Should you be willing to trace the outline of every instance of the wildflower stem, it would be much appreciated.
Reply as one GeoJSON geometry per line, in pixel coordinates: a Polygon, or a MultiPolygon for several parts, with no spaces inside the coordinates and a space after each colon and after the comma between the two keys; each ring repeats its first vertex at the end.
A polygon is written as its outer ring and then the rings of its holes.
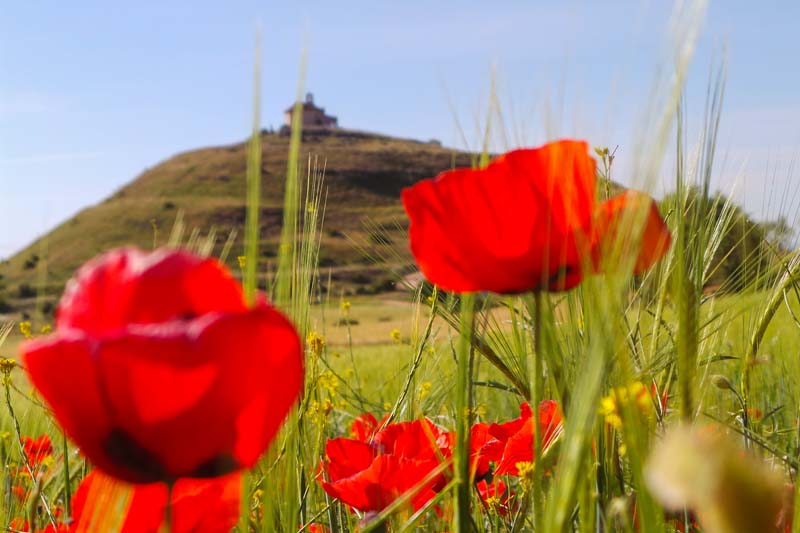
{"type": "Polygon", "coordinates": [[[455,479],[457,480],[455,504],[455,517],[454,532],[459,533],[467,533],[470,529],[470,466],[469,462],[470,450],[470,414],[471,360],[470,356],[474,321],[474,294],[464,294],[461,298],[461,308],[460,331],[457,353],[456,410],[456,422],[455,479]]]}
{"type": "Polygon", "coordinates": [[[64,503],[66,516],[71,516],[71,490],[69,460],[69,447],[66,434],[62,429],[62,445],[64,466],[63,467],[65,487],[64,488],[64,503]]]}
{"type": "Polygon", "coordinates": [[[431,334],[434,320],[436,317],[437,291],[434,287],[433,298],[429,318],[422,337],[418,344],[416,354],[402,390],[392,409],[381,426],[381,429],[385,428],[391,421],[395,419],[401,408],[410,390],[414,377],[422,362],[422,357],[423,353],[431,334]]]}
{"type": "Polygon", "coordinates": [[[541,463],[539,459],[542,455],[542,437],[540,427],[540,420],[539,405],[542,399],[543,392],[542,337],[543,332],[542,323],[544,296],[543,291],[535,291],[533,305],[533,337],[534,347],[532,373],[532,387],[533,435],[533,452],[534,464],[532,488],[532,496],[534,501],[533,512],[533,518],[535,529],[541,532],[541,514],[544,504],[544,495],[542,491],[542,480],[541,463]]]}

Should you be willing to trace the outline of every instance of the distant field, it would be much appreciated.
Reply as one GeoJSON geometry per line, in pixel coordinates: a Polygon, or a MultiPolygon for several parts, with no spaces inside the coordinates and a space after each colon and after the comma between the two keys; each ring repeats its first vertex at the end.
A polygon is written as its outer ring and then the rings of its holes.
{"type": "MultiPolygon", "coordinates": [[[[358,373],[365,397],[395,398],[400,391],[414,355],[414,347],[429,315],[427,306],[414,305],[412,294],[399,292],[379,296],[340,298],[331,297],[327,304],[311,306],[311,330],[320,333],[326,341],[326,359],[334,370],[348,380],[358,373]],[[351,305],[346,316],[341,306],[344,300],[351,305]],[[399,332],[399,341],[392,337],[399,332]]],[[[733,358],[716,361],[705,368],[704,378],[716,373],[738,375],[741,356],[748,345],[750,333],[762,310],[766,294],[757,292],[740,295],[731,295],[710,299],[704,305],[708,334],[703,338],[702,347],[705,353],[733,358]]],[[[754,378],[759,386],[754,388],[761,402],[792,412],[782,401],[791,398],[793,403],[800,403],[800,329],[786,307],[781,306],[767,330],[762,347],[763,356],[754,373],[754,378]],[[786,395],[787,390],[766,386],[777,379],[793,393],[786,395]]],[[[441,385],[443,375],[451,375],[454,367],[451,344],[458,333],[437,317],[432,330],[432,350],[426,351],[424,364],[418,373],[418,383],[429,379],[441,385]]],[[[15,357],[22,337],[16,328],[0,349],[0,356],[15,357]]],[[[508,329],[509,314],[503,307],[496,307],[490,312],[496,326],[508,329]]],[[[482,378],[504,380],[492,366],[478,358],[482,378]]],[[[640,330],[645,332],[652,328],[651,316],[630,315],[632,321],[638,318],[640,330]]],[[[796,316],[800,316],[800,305],[796,300],[791,307],[796,316]]],[[[719,394],[715,389],[703,388],[707,394],[719,394]]],[[[382,407],[384,400],[375,400],[376,409],[382,407]]]]}

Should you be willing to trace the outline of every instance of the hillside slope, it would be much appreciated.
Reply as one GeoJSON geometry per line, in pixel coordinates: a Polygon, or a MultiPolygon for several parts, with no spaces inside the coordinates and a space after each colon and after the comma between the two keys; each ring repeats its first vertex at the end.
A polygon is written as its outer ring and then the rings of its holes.
{"type": "MultiPolygon", "coordinates": [[[[37,287],[44,287],[48,310],[75,268],[93,255],[116,246],[131,245],[147,248],[167,242],[178,212],[183,214],[186,230],[185,241],[194,229],[204,238],[213,227],[216,237],[214,253],[219,254],[232,230],[238,232],[227,261],[237,273],[236,256],[241,253],[245,206],[246,143],[201,149],[179,154],[149,169],[107,199],[78,213],[0,265],[7,301],[18,310],[31,309],[37,287]]],[[[330,274],[334,291],[369,293],[387,285],[389,268],[402,268],[410,262],[405,231],[407,220],[399,200],[401,188],[455,166],[470,166],[471,156],[439,145],[347,130],[305,132],[301,152],[301,177],[306,175],[309,156],[325,167],[327,201],[320,258],[324,278],[330,274]],[[395,258],[376,263],[374,258],[366,258],[354,243],[382,248],[382,255],[395,258]]],[[[283,187],[290,138],[278,134],[262,133],[263,207],[261,221],[263,271],[269,271],[275,262],[282,210],[283,187]]]]}

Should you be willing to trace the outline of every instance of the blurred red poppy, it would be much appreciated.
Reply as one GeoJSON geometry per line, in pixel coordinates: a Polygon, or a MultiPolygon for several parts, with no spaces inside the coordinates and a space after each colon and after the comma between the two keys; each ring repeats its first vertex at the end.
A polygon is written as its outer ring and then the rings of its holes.
{"type": "Polygon", "coordinates": [[[671,243],[671,235],[659,212],[654,200],[646,194],[637,191],[629,190],[600,204],[595,214],[594,223],[594,234],[592,250],[593,262],[596,269],[604,270],[607,265],[603,265],[604,259],[632,255],[635,246],[631,227],[635,222],[639,228],[641,234],[637,236],[642,243],[635,257],[634,272],[641,273],[647,270],[666,253],[671,243]]]}
{"type": "Polygon", "coordinates": [[[263,302],[250,309],[246,306],[240,286],[220,263],[181,251],[162,249],[149,254],[135,249],[118,249],[99,256],[82,267],[68,284],[57,311],[55,334],[25,343],[21,348],[30,378],[68,434],[99,469],[122,480],[137,483],[218,476],[253,465],[271,441],[301,391],[303,376],[301,341],[290,322],[280,313],[263,302]]]}
{"type": "MultiPolygon", "coordinates": [[[[35,533],[72,533],[73,530],[66,524],[58,524],[54,526],[48,523],[42,530],[37,528],[35,533]]],[[[22,518],[15,518],[10,521],[9,527],[11,531],[28,531],[30,527],[28,521],[22,518]]]]}
{"type": "Polygon", "coordinates": [[[12,485],[10,491],[16,498],[19,503],[23,503],[26,501],[28,492],[24,487],[17,485],[12,485]]]}
{"type": "MultiPolygon", "coordinates": [[[[409,232],[411,250],[420,268],[429,281],[447,290],[458,292],[478,292],[517,293],[532,290],[567,290],[579,284],[586,269],[593,269],[602,262],[593,260],[612,238],[625,237],[622,227],[630,233],[631,227],[615,223],[634,204],[647,197],[641,193],[614,199],[596,214],[595,161],[588,153],[587,142],[572,140],[560,140],[535,149],[516,150],[500,156],[483,169],[458,169],[442,173],[434,179],[424,180],[402,191],[402,199],[411,222],[409,232]]],[[[637,267],[649,265],[663,255],[670,242],[662,238],[666,229],[656,211],[657,220],[648,218],[636,263],[637,267]]]]}
{"type": "MultiPolygon", "coordinates": [[[[238,522],[240,509],[241,477],[238,473],[209,480],[180,479],[174,485],[170,499],[172,520],[171,529],[172,533],[228,533],[238,522]]],[[[73,520],[70,531],[74,533],[85,533],[96,531],[98,526],[114,519],[108,512],[114,502],[108,501],[109,490],[118,482],[94,470],[80,484],[72,500],[73,520]]],[[[119,533],[157,533],[162,530],[168,496],[166,484],[161,483],[134,486],[126,512],[119,529],[119,533]]]]}
{"type": "Polygon", "coordinates": [[[47,434],[43,434],[35,439],[31,437],[24,436],[22,437],[23,447],[28,460],[32,466],[38,466],[47,457],[53,455],[53,447],[50,439],[47,434]]]}
{"type": "Polygon", "coordinates": [[[354,439],[342,438],[332,439],[327,442],[320,481],[324,490],[329,494],[355,509],[364,512],[383,510],[401,496],[407,493],[411,495],[410,506],[417,510],[424,506],[445,484],[444,474],[432,475],[433,471],[440,466],[443,458],[449,457],[451,453],[448,435],[427,419],[391,424],[376,433],[370,442],[354,439]],[[423,481],[432,474],[431,480],[423,481]]]}
{"type": "MultiPolygon", "coordinates": [[[[492,438],[487,440],[478,453],[482,461],[489,461],[495,464],[494,475],[519,475],[517,463],[533,462],[533,416],[530,406],[524,402],[520,407],[520,417],[504,423],[491,425],[488,429],[488,433],[492,438]]],[[[544,400],[539,405],[539,425],[542,438],[542,449],[546,450],[553,444],[563,431],[562,416],[557,403],[552,400],[544,400]]]]}
{"type": "Polygon", "coordinates": [[[515,495],[513,491],[509,491],[505,483],[500,479],[496,479],[490,483],[483,479],[477,483],[476,487],[481,498],[489,509],[496,512],[502,516],[506,515],[512,510],[513,502],[515,495]]]}

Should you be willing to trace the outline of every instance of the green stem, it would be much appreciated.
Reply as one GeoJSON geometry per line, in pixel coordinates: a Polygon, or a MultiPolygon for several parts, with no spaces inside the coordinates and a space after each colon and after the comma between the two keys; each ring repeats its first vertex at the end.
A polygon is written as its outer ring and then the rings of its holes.
{"type": "Polygon", "coordinates": [[[455,504],[456,508],[454,529],[455,533],[467,533],[470,529],[470,466],[469,462],[470,450],[470,407],[469,403],[471,382],[470,356],[472,340],[474,317],[474,294],[463,294],[461,298],[461,309],[460,332],[457,354],[456,411],[456,421],[455,478],[457,482],[455,494],[455,504]]]}
{"type": "Polygon", "coordinates": [[[693,406],[692,389],[697,362],[698,344],[698,310],[697,295],[685,269],[682,249],[679,245],[676,255],[677,256],[675,285],[678,309],[678,329],[676,338],[678,379],[679,389],[679,411],[681,420],[687,423],[691,423],[693,416],[693,406]]]}
{"type": "Polygon", "coordinates": [[[543,393],[542,334],[542,322],[544,299],[543,291],[537,291],[534,295],[533,315],[534,347],[531,382],[532,397],[531,399],[533,415],[533,456],[534,462],[532,492],[534,501],[533,512],[534,530],[541,531],[542,512],[544,505],[544,495],[542,489],[542,478],[541,463],[539,459],[542,455],[542,434],[541,436],[539,405],[542,400],[543,393]]]}
{"type": "Polygon", "coordinates": [[[65,486],[64,491],[64,503],[66,516],[71,516],[71,481],[69,463],[69,447],[66,434],[62,429],[62,445],[64,466],[63,466],[65,486]]]}

